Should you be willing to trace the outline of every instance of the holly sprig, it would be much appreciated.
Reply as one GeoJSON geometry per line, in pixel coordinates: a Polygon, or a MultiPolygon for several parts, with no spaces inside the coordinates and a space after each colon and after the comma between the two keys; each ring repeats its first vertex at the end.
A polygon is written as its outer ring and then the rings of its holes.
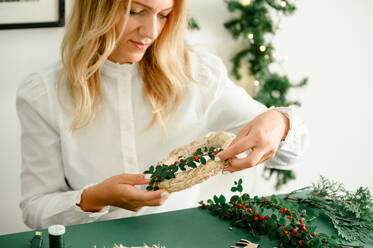
{"type": "Polygon", "coordinates": [[[222,148],[208,147],[204,147],[202,148],[198,148],[193,154],[193,156],[187,157],[183,156],[179,156],[177,161],[176,161],[171,164],[163,164],[155,166],[150,166],[148,170],[143,173],[146,174],[151,174],[151,181],[145,190],[151,191],[155,191],[159,189],[155,184],[162,181],[165,179],[170,179],[175,178],[175,173],[182,171],[186,171],[188,167],[191,169],[196,168],[200,164],[206,164],[209,159],[215,160],[216,153],[218,153],[224,150],[222,148]]]}
{"type": "Polygon", "coordinates": [[[353,247],[364,247],[358,246],[339,244],[335,237],[330,237],[326,234],[320,233],[316,233],[316,227],[313,223],[316,217],[309,217],[305,210],[299,210],[299,206],[293,203],[272,195],[270,198],[254,196],[252,199],[247,193],[242,194],[243,189],[242,184],[242,179],[239,179],[231,189],[232,192],[239,192],[239,195],[233,195],[228,203],[223,195],[218,196],[214,195],[213,199],[209,199],[205,204],[202,200],[200,203],[200,208],[210,210],[214,215],[218,215],[222,218],[230,221],[230,230],[235,226],[241,228],[247,229],[254,237],[258,238],[262,235],[267,235],[272,240],[277,239],[279,243],[279,248],[300,247],[307,247],[312,248],[319,247],[323,247],[339,248],[344,246],[353,247]]]}

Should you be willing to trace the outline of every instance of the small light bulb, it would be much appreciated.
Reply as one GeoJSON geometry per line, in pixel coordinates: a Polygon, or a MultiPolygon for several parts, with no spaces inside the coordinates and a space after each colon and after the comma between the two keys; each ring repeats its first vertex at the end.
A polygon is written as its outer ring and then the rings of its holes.
{"type": "Polygon", "coordinates": [[[253,0],[240,0],[240,3],[245,6],[251,4],[253,0]]]}
{"type": "Polygon", "coordinates": [[[267,54],[263,57],[267,60],[269,59],[269,55],[267,54]]]}
{"type": "Polygon", "coordinates": [[[260,83],[257,79],[256,81],[255,79],[254,84],[255,87],[259,86],[260,83]]]}
{"type": "Polygon", "coordinates": [[[261,45],[259,48],[260,51],[263,52],[267,49],[266,48],[264,45],[261,45]]]}
{"type": "Polygon", "coordinates": [[[280,6],[281,4],[281,7],[285,8],[287,4],[285,1],[281,1],[280,6]]]}
{"type": "Polygon", "coordinates": [[[252,40],[254,37],[255,36],[251,33],[249,33],[248,36],[248,38],[252,40]]]}

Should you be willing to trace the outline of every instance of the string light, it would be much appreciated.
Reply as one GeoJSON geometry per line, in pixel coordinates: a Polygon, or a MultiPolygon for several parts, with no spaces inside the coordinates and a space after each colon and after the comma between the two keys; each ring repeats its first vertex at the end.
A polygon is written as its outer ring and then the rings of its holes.
{"type": "Polygon", "coordinates": [[[240,3],[245,6],[250,4],[255,0],[240,0],[240,3]]]}
{"type": "Polygon", "coordinates": [[[267,54],[263,57],[267,60],[269,59],[269,55],[267,54]]]}
{"type": "Polygon", "coordinates": [[[255,79],[254,84],[255,87],[259,86],[260,83],[257,79],[256,81],[255,79]]]}
{"type": "Polygon", "coordinates": [[[259,47],[259,49],[262,53],[263,52],[266,50],[266,46],[262,45],[259,47]]]}
{"type": "Polygon", "coordinates": [[[281,4],[281,7],[285,8],[287,4],[285,1],[281,1],[280,6],[281,4]]]}
{"type": "Polygon", "coordinates": [[[251,33],[250,34],[249,32],[248,37],[251,41],[254,37],[255,36],[251,33]]]}

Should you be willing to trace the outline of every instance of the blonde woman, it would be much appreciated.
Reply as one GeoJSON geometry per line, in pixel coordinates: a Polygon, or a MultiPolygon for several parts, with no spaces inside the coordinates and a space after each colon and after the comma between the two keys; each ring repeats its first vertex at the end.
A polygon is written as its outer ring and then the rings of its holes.
{"type": "Polygon", "coordinates": [[[62,46],[62,62],[43,71],[30,76],[21,84],[17,93],[17,108],[22,130],[22,197],[21,206],[25,223],[32,228],[43,228],[56,223],[68,225],[192,207],[196,205],[198,198],[198,186],[172,195],[164,190],[147,193],[144,189],[149,180],[141,173],[155,162],[165,158],[170,151],[210,132],[224,130],[234,132],[239,135],[231,146],[219,155],[221,159],[232,158],[231,166],[225,169],[225,173],[242,170],[265,162],[266,166],[288,169],[296,165],[300,155],[304,150],[307,136],[305,127],[290,108],[268,109],[248,96],[245,91],[228,79],[226,70],[221,60],[214,55],[204,52],[191,52],[183,43],[187,23],[186,4],[184,0],[102,0],[98,1],[76,0],[74,4],[62,46]],[[235,155],[252,148],[251,154],[244,158],[236,158],[235,155]]]}

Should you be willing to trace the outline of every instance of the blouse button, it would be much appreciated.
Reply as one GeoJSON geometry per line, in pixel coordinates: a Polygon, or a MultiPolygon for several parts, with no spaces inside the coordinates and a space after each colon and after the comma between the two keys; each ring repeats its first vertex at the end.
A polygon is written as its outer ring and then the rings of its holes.
{"type": "Polygon", "coordinates": [[[128,159],[127,162],[129,165],[134,165],[134,160],[132,159],[128,159]]]}

